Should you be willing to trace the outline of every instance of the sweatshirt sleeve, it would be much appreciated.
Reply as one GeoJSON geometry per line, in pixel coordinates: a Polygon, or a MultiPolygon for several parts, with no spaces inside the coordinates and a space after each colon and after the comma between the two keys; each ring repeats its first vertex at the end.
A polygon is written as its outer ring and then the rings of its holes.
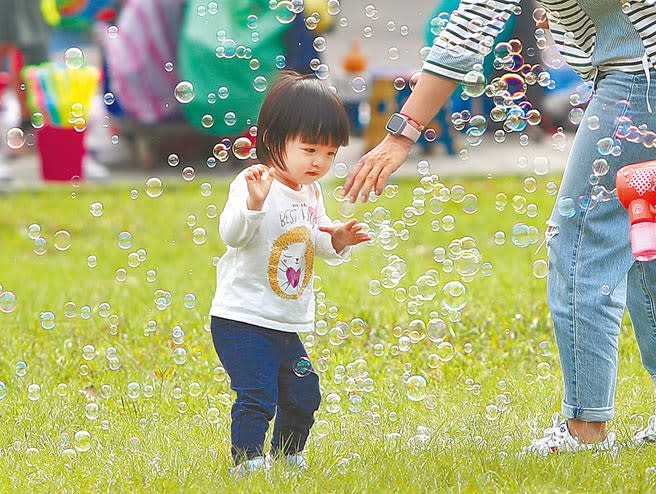
{"type": "Polygon", "coordinates": [[[471,71],[476,64],[483,64],[485,55],[494,49],[496,37],[503,31],[505,24],[519,5],[520,0],[461,0],[459,7],[451,15],[448,23],[436,39],[423,65],[422,70],[443,77],[460,82],[464,80],[466,74],[471,71]]]}
{"type": "MultiPolygon", "coordinates": [[[[325,232],[318,231],[315,246],[315,252],[316,256],[329,261],[343,261],[348,255],[352,247],[348,246],[339,253],[334,250],[332,243],[332,236],[325,232]]],[[[318,226],[331,226],[335,224],[326,212],[320,185],[315,183],[317,194],[317,208],[318,226]]]]}
{"type": "Polygon", "coordinates": [[[235,248],[240,248],[247,245],[262,222],[268,210],[266,200],[262,211],[250,211],[247,207],[248,191],[244,174],[240,173],[231,184],[226,205],[220,216],[219,225],[219,232],[222,239],[226,245],[235,248]]]}

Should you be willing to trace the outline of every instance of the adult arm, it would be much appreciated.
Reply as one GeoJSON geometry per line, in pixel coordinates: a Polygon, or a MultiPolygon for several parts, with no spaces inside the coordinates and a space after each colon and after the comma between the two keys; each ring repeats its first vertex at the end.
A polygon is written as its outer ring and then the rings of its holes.
{"type": "MultiPolygon", "coordinates": [[[[484,55],[494,48],[494,40],[503,30],[505,23],[518,7],[520,0],[461,0],[459,8],[451,14],[449,22],[436,39],[423,65],[423,71],[414,90],[401,110],[415,121],[410,123],[419,126],[424,126],[429,122],[450,96],[458,83],[464,81],[466,76],[479,63],[482,67],[484,55]]],[[[344,195],[349,197],[353,203],[360,195],[365,202],[372,189],[380,196],[389,176],[398,169],[408,156],[412,141],[403,137],[389,135],[359,161],[349,175],[344,186],[344,195]]]]}
{"type": "MultiPolygon", "coordinates": [[[[389,176],[397,170],[407,158],[413,141],[405,137],[388,134],[379,144],[361,158],[351,172],[344,186],[344,195],[349,195],[351,202],[355,202],[361,192],[363,202],[366,202],[370,191],[374,189],[377,195],[381,194],[389,176]]],[[[412,117],[419,125],[423,126],[430,121],[448,99],[457,86],[455,81],[423,71],[419,77],[415,89],[403,106],[401,112],[412,117]]]]}

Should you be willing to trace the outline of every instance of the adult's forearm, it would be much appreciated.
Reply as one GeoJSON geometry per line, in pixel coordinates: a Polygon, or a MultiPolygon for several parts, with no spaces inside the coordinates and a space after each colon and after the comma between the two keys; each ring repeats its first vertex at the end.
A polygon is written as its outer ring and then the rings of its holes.
{"type": "Polygon", "coordinates": [[[428,73],[429,72],[422,72],[411,95],[403,106],[401,112],[408,115],[417,122],[424,126],[433,119],[433,118],[449,98],[458,85],[456,81],[428,73]]]}

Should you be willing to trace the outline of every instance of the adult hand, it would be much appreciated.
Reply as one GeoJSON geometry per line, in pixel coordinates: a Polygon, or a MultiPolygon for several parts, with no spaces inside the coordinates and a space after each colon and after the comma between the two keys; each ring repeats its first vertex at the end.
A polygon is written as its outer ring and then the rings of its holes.
{"type": "Polygon", "coordinates": [[[333,226],[319,226],[319,230],[330,234],[332,238],[332,245],[336,252],[340,253],[346,246],[354,245],[371,240],[371,238],[367,233],[363,231],[364,225],[357,223],[357,220],[353,219],[344,224],[333,226]]]}
{"type": "Polygon", "coordinates": [[[343,196],[349,196],[350,202],[356,202],[360,193],[363,202],[367,202],[370,191],[375,190],[376,195],[381,195],[389,177],[393,173],[403,164],[409,154],[412,142],[405,137],[388,134],[378,145],[362,157],[350,173],[344,185],[343,196]]]}
{"type": "Polygon", "coordinates": [[[269,192],[272,184],[276,169],[267,167],[261,164],[251,166],[246,169],[245,174],[249,196],[247,202],[248,209],[252,211],[260,211],[269,192]]]}

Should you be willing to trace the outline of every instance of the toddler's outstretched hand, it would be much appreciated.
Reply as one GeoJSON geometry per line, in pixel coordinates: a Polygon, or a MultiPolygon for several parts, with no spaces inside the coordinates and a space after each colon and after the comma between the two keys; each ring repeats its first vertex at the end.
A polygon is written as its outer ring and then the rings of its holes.
{"type": "Polygon", "coordinates": [[[367,233],[363,231],[364,225],[357,223],[357,220],[353,219],[342,225],[330,226],[319,226],[319,230],[330,234],[332,238],[332,244],[335,251],[339,253],[347,246],[354,245],[371,240],[371,238],[367,233]]]}
{"type": "Polygon", "coordinates": [[[245,174],[249,195],[247,203],[248,209],[252,211],[260,211],[269,192],[272,184],[276,169],[267,167],[261,164],[251,166],[246,169],[245,174]]]}

